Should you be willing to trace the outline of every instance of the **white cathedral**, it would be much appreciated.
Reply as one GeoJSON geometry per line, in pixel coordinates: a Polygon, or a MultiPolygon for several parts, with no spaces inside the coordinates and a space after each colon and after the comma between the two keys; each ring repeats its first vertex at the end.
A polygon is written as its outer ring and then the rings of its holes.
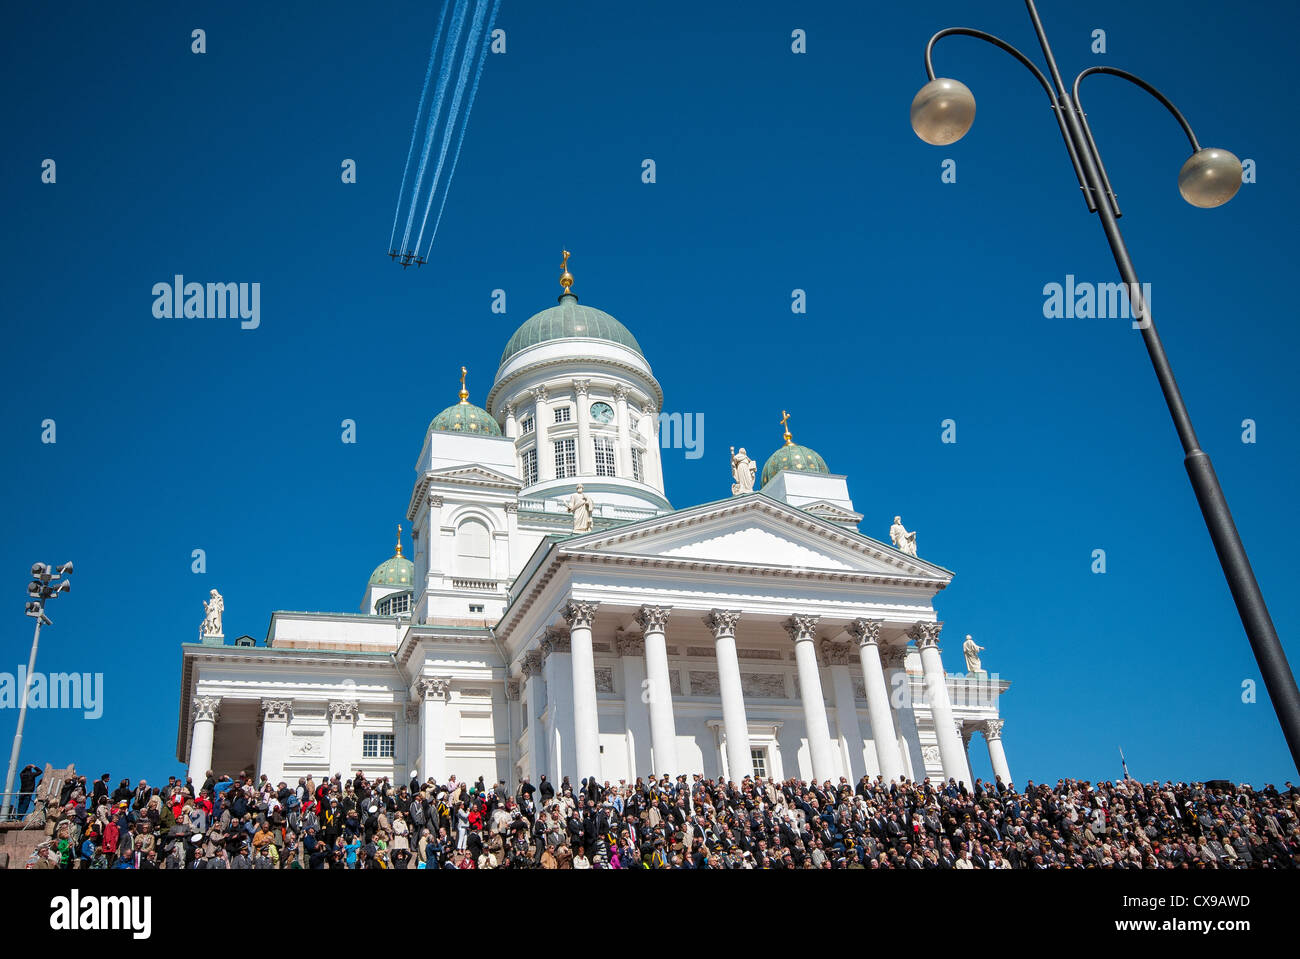
{"type": "Polygon", "coordinates": [[[632,333],[612,315],[578,303],[566,255],[559,304],[535,314],[510,337],[483,408],[469,403],[463,373],[460,400],[434,417],[423,438],[408,507],[413,560],[403,555],[400,527],[395,555],[373,570],[358,614],[275,611],[263,646],[248,636],[226,643],[216,591],[199,642],[183,644],[177,755],[197,784],[207,772],[264,774],[274,783],[330,774],[498,781],[596,778],[613,783],[648,775],[827,779],[873,777],[972,781],[968,751],[973,733],[983,735],[994,773],[1010,784],[997,701],[1009,684],[982,671],[944,672],[934,600],[954,574],[915,556],[914,538],[897,548],[862,534],[844,476],[831,473],[821,455],[786,436],[758,475],[742,449],[733,459],[733,493],[714,502],[674,509],[665,494],[660,453],[662,390],[632,333]]]}

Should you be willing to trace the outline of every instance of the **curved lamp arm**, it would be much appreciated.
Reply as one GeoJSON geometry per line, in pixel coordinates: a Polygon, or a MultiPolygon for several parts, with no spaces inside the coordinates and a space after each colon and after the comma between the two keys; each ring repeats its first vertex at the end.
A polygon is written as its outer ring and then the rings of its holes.
{"type": "Polygon", "coordinates": [[[1045,75],[1025,54],[1012,45],[992,34],[972,28],[952,27],[940,31],[932,36],[925,46],[924,61],[928,79],[933,81],[936,77],[933,65],[932,51],[938,40],[951,35],[969,36],[989,43],[1008,53],[1025,66],[1034,76],[1047,94],[1073,167],[1078,183],[1090,212],[1096,212],[1096,202],[1087,185],[1076,147],[1065,122],[1062,111],[1074,108],[1055,92],[1045,75]]]}
{"type": "Polygon", "coordinates": [[[931,37],[925,48],[925,68],[930,81],[936,77],[932,62],[932,50],[937,41],[946,36],[953,35],[970,36],[987,42],[1009,53],[1030,70],[1044,89],[1052,103],[1056,105],[1056,95],[1045,76],[1028,57],[1012,45],[989,33],[971,28],[955,27],[942,30],[931,37]]]}
{"type": "Polygon", "coordinates": [[[1155,87],[1128,71],[1108,66],[1093,66],[1080,72],[1073,82],[1072,97],[1088,147],[1098,165],[1098,171],[1112,209],[1117,218],[1121,216],[1116,194],[1112,187],[1098,149],[1079,95],[1082,79],[1093,74],[1108,74],[1127,80],[1147,92],[1164,106],[1179,123],[1188,139],[1194,154],[1200,151],[1200,145],[1189,123],[1175,105],[1155,87]]]}

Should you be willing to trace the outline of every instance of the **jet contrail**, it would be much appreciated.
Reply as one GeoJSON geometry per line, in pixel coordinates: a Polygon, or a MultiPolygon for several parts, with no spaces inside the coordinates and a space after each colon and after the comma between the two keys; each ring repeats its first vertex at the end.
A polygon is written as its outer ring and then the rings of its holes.
{"type": "Polygon", "coordinates": [[[450,191],[450,185],[454,177],[473,105],[475,101],[489,46],[491,42],[491,35],[501,0],[493,0],[493,6],[488,25],[487,35],[484,39],[480,49],[478,65],[457,144],[447,182],[447,188],[444,192],[429,245],[430,252],[439,227],[450,191]]]}
{"type": "Polygon", "coordinates": [[[413,126],[407,159],[403,171],[397,204],[394,215],[389,247],[390,251],[394,249],[395,231],[400,213],[407,175],[411,166],[420,118],[423,113],[425,100],[447,16],[450,6],[445,4],[438,26],[432,46],[417,108],[417,114],[413,126]]]}
{"type": "Polygon", "coordinates": [[[501,0],[453,0],[445,0],[419,100],[393,221],[388,255],[404,267],[427,262],[427,256],[420,253],[427,232],[430,252],[439,228],[463,146],[466,131],[492,41],[492,34],[501,0]],[[422,121],[426,125],[420,155],[412,173],[416,141],[422,121]],[[395,246],[396,230],[408,202],[401,247],[395,246]],[[420,205],[424,207],[420,227],[412,245],[415,216],[420,205]],[[439,203],[432,232],[427,226],[436,199],[439,203]],[[446,162],[454,140],[455,148],[449,169],[446,162]],[[430,164],[437,140],[437,163],[430,164]],[[425,179],[432,167],[432,176],[426,188],[425,179]],[[408,181],[413,182],[409,195],[405,189],[408,181]],[[433,79],[435,60],[437,64],[437,80],[433,79]],[[474,15],[467,28],[471,5],[474,15]]]}
{"type": "Polygon", "coordinates": [[[448,82],[450,78],[451,65],[460,40],[468,5],[468,0],[457,0],[452,26],[444,51],[433,105],[430,110],[426,136],[412,196],[412,204],[408,215],[403,242],[403,251],[409,250],[409,238],[426,167],[448,82]]]}
{"type": "Polygon", "coordinates": [[[487,6],[487,0],[478,0],[476,7],[474,20],[464,53],[461,58],[461,64],[454,93],[442,139],[437,166],[435,170],[420,230],[415,245],[417,253],[420,248],[434,197],[437,192],[442,170],[455,128],[460,107],[468,81],[469,72],[472,62],[471,52],[476,49],[483,31],[483,27],[487,6]]]}

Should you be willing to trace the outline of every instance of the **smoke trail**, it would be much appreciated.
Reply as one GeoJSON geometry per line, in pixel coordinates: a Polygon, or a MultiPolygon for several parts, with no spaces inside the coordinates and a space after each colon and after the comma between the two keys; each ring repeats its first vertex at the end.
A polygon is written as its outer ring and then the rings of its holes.
{"type": "Polygon", "coordinates": [[[473,106],[477,95],[478,88],[491,40],[491,36],[500,4],[500,0],[493,0],[493,5],[488,24],[487,34],[483,39],[477,69],[467,105],[449,175],[431,237],[429,247],[430,252],[440,224],[450,191],[450,187],[454,177],[473,106]]]}
{"type": "Polygon", "coordinates": [[[417,115],[414,121],[406,163],[404,167],[390,238],[389,250],[394,250],[393,243],[397,223],[400,214],[407,176],[410,170],[418,128],[435,62],[438,48],[446,22],[450,4],[444,4],[437,31],[433,42],[417,108],[417,115]]]}
{"type": "Polygon", "coordinates": [[[472,61],[471,51],[477,48],[482,32],[483,23],[487,10],[487,0],[478,0],[474,21],[458,75],[457,83],[444,132],[438,160],[424,214],[421,227],[415,246],[417,251],[422,244],[422,239],[445,161],[468,79],[469,71],[472,61]]]}
{"type": "Polygon", "coordinates": [[[468,10],[468,0],[456,0],[456,9],[453,15],[452,28],[445,46],[433,105],[430,112],[426,136],[412,196],[412,203],[407,220],[402,247],[404,251],[410,249],[409,239],[419,195],[433,140],[450,76],[451,66],[468,10]]]}

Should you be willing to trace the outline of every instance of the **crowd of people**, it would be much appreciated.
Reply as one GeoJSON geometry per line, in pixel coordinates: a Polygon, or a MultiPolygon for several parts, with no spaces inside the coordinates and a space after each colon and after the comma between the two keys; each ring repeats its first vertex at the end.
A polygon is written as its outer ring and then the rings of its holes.
{"type": "Polygon", "coordinates": [[[28,866],[67,869],[1083,869],[1278,869],[1300,867],[1300,789],[1225,784],[1058,781],[1055,785],[986,783],[883,782],[879,777],[819,783],[749,779],[736,783],[688,776],[639,778],[630,783],[522,781],[517,784],[431,780],[401,784],[355,772],[318,781],[306,776],[293,785],[250,775],[208,777],[199,784],[173,777],[164,785],[71,777],[28,816],[43,820],[47,836],[28,866]]]}

